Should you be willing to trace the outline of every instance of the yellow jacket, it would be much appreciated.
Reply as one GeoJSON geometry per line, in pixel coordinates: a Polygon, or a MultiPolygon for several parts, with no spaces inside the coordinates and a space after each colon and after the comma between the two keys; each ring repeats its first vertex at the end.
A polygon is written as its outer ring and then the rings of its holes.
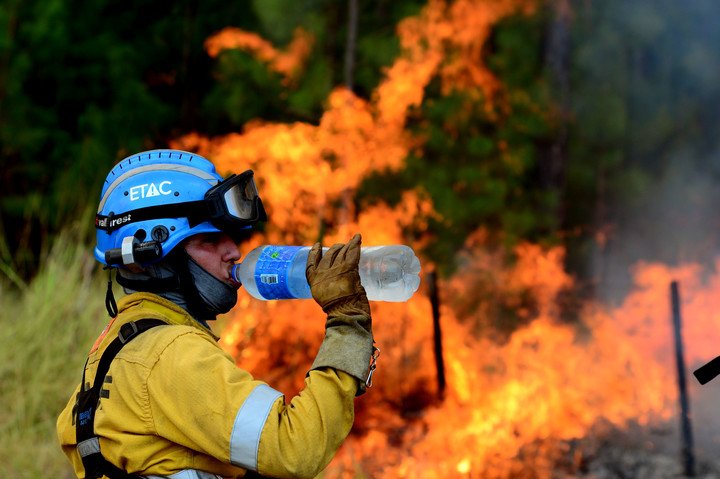
{"type": "MultiPolygon", "coordinates": [[[[120,299],[118,316],[108,326],[91,350],[86,371],[86,382],[92,383],[99,359],[107,346],[117,335],[121,324],[145,318],[159,319],[171,326],[159,326],[146,331],[123,347],[111,364],[95,419],[95,433],[100,439],[100,450],[106,459],[128,472],[152,477],[191,478],[242,478],[248,470],[270,477],[314,477],[325,468],[348,433],[354,420],[354,399],[358,385],[356,379],[346,373],[327,367],[309,371],[302,392],[286,406],[283,395],[236,366],[233,358],[219,347],[216,336],[173,303],[153,294],[136,293],[120,299]]],[[[76,446],[73,412],[78,386],[57,421],[58,437],[79,478],[84,478],[84,470],[76,446]]]]}

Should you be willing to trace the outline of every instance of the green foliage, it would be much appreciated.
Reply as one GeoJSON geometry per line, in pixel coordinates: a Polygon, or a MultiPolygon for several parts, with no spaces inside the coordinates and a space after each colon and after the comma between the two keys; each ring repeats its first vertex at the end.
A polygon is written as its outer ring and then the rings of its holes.
{"type": "Polygon", "coordinates": [[[332,66],[325,58],[315,56],[307,67],[304,73],[295,86],[287,92],[287,107],[289,112],[300,118],[315,120],[322,115],[324,103],[328,96],[334,85],[331,83],[332,73],[331,75],[332,66]]]}
{"type": "Polygon", "coordinates": [[[218,84],[207,97],[204,105],[215,130],[223,123],[227,124],[223,129],[237,128],[253,118],[261,118],[272,119],[277,113],[280,108],[281,79],[279,75],[272,72],[263,64],[244,52],[233,50],[226,50],[220,54],[218,62],[215,68],[215,78],[218,84]]]}
{"type": "Polygon", "coordinates": [[[21,276],[27,277],[37,269],[40,246],[88,205],[95,203],[105,174],[117,160],[140,149],[161,146],[170,138],[203,125],[200,101],[211,85],[210,60],[204,51],[203,42],[210,34],[229,24],[243,26],[254,18],[240,1],[231,5],[215,0],[200,3],[188,2],[119,2],[112,0],[96,0],[79,5],[70,0],[28,0],[21,2],[5,2],[0,8],[0,156],[4,173],[0,187],[0,228],[3,234],[2,261],[12,265],[21,276]]]}
{"type": "Polygon", "coordinates": [[[316,0],[303,1],[291,0],[253,0],[252,5],[253,11],[256,12],[260,29],[264,37],[269,39],[275,43],[284,44],[289,43],[292,38],[294,29],[299,25],[307,25],[310,23],[308,17],[313,14],[324,4],[329,3],[316,0]]]}

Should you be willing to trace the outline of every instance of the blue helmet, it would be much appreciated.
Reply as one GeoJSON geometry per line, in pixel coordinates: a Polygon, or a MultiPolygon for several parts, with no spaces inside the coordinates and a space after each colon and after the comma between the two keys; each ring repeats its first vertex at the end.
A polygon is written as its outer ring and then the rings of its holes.
{"type": "Polygon", "coordinates": [[[224,232],[237,237],[257,222],[266,220],[266,215],[257,191],[251,170],[223,179],[210,161],[196,154],[178,150],[160,149],[133,154],[120,162],[109,172],[103,187],[96,218],[97,242],[93,256],[104,265],[147,264],[163,258],[186,238],[201,233],[224,232]]]}

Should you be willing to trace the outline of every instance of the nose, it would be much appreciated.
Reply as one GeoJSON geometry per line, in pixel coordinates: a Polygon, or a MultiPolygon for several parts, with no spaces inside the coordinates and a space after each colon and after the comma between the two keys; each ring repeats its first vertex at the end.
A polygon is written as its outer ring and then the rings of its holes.
{"type": "Polygon", "coordinates": [[[221,257],[224,262],[231,262],[233,263],[239,260],[241,256],[237,246],[230,236],[223,234],[219,246],[221,253],[221,257]]]}

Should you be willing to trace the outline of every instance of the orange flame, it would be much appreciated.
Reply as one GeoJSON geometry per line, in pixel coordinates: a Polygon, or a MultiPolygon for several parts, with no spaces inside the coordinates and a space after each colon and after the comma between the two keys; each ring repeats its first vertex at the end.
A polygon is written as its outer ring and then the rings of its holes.
{"type": "MultiPolygon", "coordinates": [[[[689,325],[686,336],[692,361],[713,355],[705,320],[716,320],[720,281],[715,275],[706,284],[697,265],[672,269],[661,265],[639,265],[635,271],[639,286],[616,310],[589,304],[577,312],[582,324],[568,325],[559,320],[558,296],[574,285],[562,268],[564,250],[528,244],[518,246],[512,268],[484,247],[484,231],[477,231],[458,256],[459,271],[451,278],[439,283],[447,386],[443,399],[437,397],[430,299],[422,288],[407,304],[373,303],[374,332],[382,351],[374,388],[357,402],[356,429],[327,470],[324,477],[551,477],[555,463],[568,453],[569,441],[607,428],[668,418],[674,396],[665,359],[670,349],[668,286],[670,278],[681,279],[687,315],[703,319],[704,326],[689,325]],[[520,327],[505,339],[491,340],[493,326],[502,325],[504,310],[512,310],[520,327]]],[[[402,168],[409,151],[422,145],[404,129],[409,109],[422,103],[424,89],[432,78],[440,77],[445,92],[458,88],[488,98],[488,109],[501,86],[482,62],[481,50],[495,22],[510,14],[532,12],[534,0],[458,0],[451,3],[431,0],[418,16],[403,20],[398,27],[402,50],[369,102],[340,87],[332,91],[319,124],[281,124],[253,121],[240,133],[209,139],[194,134],[178,139],[173,146],[204,153],[223,171],[254,168],[271,220],[263,234],[242,245],[243,255],[261,243],[309,244],[317,240],[323,225],[327,225],[324,242],[346,241],[353,232],[362,231],[365,244],[406,243],[403,232],[410,226],[419,231],[436,212],[423,190],[406,192],[396,207],[380,204],[343,216],[334,205],[372,171],[402,168]]],[[[223,333],[222,344],[242,366],[288,395],[298,392],[323,336],[323,314],[312,300],[261,302],[242,294],[223,333]]],[[[208,52],[214,56],[223,48],[244,48],[284,75],[294,70],[308,51],[292,47],[297,62],[293,68],[282,66],[277,49],[256,35],[230,28],[207,40],[208,52]]]]}
{"type": "Polygon", "coordinates": [[[650,353],[653,358],[662,363],[669,365],[673,350],[669,338],[673,337],[671,317],[671,305],[669,297],[669,286],[672,281],[678,281],[682,305],[681,311],[683,319],[683,340],[691,347],[686,347],[686,359],[689,364],[697,364],[712,358],[718,354],[717,338],[720,337],[720,274],[720,259],[711,271],[698,264],[687,264],[675,267],[659,264],[640,263],[633,268],[636,290],[627,296],[621,306],[616,312],[615,318],[624,328],[626,333],[635,339],[637,346],[650,353]]]}
{"type": "MultiPolygon", "coordinates": [[[[588,304],[583,310],[583,327],[558,324],[553,299],[573,282],[561,269],[563,252],[558,248],[547,250],[525,244],[517,249],[518,261],[510,270],[482,271],[473,267],[459,273],[441,287],[449,304],[483,281],[487,274],[516,280],[515,287],[523,287],[548,300],[534,315],[533,321],[513,334],[504,345],[489,340],[472,331],[473,318],[458,318],[450,307],[442,310],[444,348],[446,360],[448,390],[442,402],[433,404],[410,417],[403,417],[403,411],[392,408],[406,394],[428,393],[426,384],[434,382],[428,322],[428,305],[417,298],[405,307],[405,316],[397,310],[382,314],[393,306],[381,305],[377,326],[379,339],[405,337],[391,348],[377,377],[380,399],[373,399],[373,409],[363,416],[365,435],[352,438],[328,472],[329,477],[350,477],[359,463],[369,477],[552,477],[556,462],[566,453],[569,442],[611,426],[621,428],[632,422],[642,425],[671,416],[674,380],[668,380],[669,371],[651,359],[647,349],[638,347],[636,336],[630,335],[623,320],[634,312],[625,305],[612,311],[588,304]],[[408,356],[413,359],[411,368],[404,365],[408,356]],[[394,322],[380,322],[388,317],[396,318],[394,322]]],[[[663,315],[668,291],[644,305],[643,313],[656,315],[656,323],[669,319],[663,315]]],[[[493,262],[481,248],[467,250],[471,265],[493,262]]],[[[691,296],[706,297],[719,293],[714,280],[708,289],[691,296]]],[[[658,346],[667,350],[671,338],[667,335],[658,346]]],[[[663,278],[658,277],[653,286],[667,285],[663,278]]]]}
{"type": "Polygon", "coordinates": [[[291,81],[298,76],[305,61],[311,52],[314,39],[312,35],[301,28],[295,29],[292,40],[286,51],[279,51],[270,43],[254,33],[231,27],[227,27],[206,40],[205,47],[211,58],[219,55],[221,51],[228,49],[239,49],[247,51],[268,65],[270,69],[283,75],[287,83],[291,81]]]}

